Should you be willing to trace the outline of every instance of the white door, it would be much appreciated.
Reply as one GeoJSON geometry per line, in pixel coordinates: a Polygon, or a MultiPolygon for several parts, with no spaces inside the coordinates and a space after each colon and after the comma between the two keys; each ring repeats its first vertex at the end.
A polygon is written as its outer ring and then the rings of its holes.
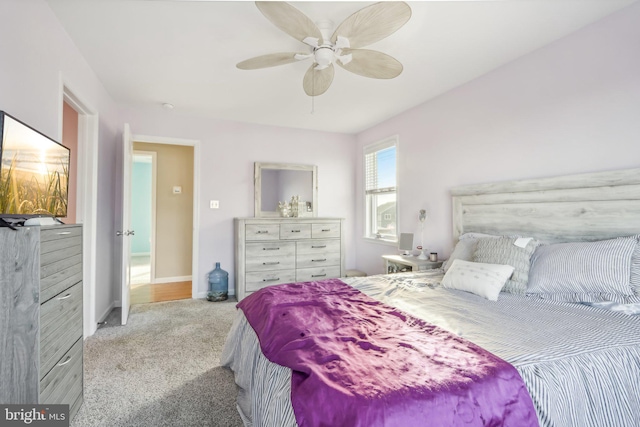
{"type": "Polygon", "coordinates": [[[134,233],[131,229],[131,176],[133,153],[133,146],[129,124],[124,124],[123,143],[122,169],[123,173],[122,180],[122,229],[116,232],[121,240],[121,264],[122,268],[121,273],[121,300],[122,312],[121,322],[124,326],[128,319],[130,304],[131,277],[130,270],[130,251],[131,241],[130,236],[134,233]]]}

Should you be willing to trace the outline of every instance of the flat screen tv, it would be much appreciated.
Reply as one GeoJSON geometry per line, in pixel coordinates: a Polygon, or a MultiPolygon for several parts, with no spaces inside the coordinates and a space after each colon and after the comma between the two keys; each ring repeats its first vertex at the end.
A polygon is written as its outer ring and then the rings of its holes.
{"type": "Polygon", "coordinates": [[[67,217],[70,150],[57,142],[4,112],[0,110],[0,217],[25,217],[44,216],[67,217]]]}

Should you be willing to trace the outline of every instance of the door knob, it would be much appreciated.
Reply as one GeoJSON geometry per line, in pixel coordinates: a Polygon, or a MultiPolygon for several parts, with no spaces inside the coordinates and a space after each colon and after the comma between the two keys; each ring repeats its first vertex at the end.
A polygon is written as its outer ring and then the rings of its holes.
{"type": "Polygon", "coordinates": [[[124,233],[121,231],[116,231],[116,236],[123,236],[124,233]]]}

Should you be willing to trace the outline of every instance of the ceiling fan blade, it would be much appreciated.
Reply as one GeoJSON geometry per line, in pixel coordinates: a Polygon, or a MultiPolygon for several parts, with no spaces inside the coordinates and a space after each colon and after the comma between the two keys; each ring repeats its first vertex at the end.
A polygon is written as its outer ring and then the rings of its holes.
{"type": "Polygon", "coordinates": [[[236,65],[237,68],[245,70],[250,70],[271,67],[300,61],[294,56],[299,55],[308,55],[305,53],[285,52],[283,53],[276,53],[263,55],[246,60],[241,62],[236,65]]]}
{"type": "Polygon", "coordinates": [[[314,22],[304,14],[294,7],[285,2],[265,1],[257,1],[256,5],[266,18],[272,22],[277,27],[297,40],[302,42],[309,37],[319,39],[322,45],[322,34],[314,22]]]}
{"type": "Polygon", "coordinates": [[[411,8],[404,2],[390,1],[392,2],[380,2],[364,8],[356,12],[342,22],[337,28],[331,38],[332,42],[336,43],[338,36],[346,37],[349,41],[351,48],[360,48],[376,42],[392,34],[404,25],[411,18],[411,8]]]}
{"type": "Polygon", "coordinates": [[[306,73],[303,80],[303,87],[307,95],[312,96],[317,96],[326,92],[332,83],[335,71],[333,64],[330,64],[328,67],[321,70],[315,70],[316,65],[314,62],[306,73]]]}
{"type": "Polygon", "coordinates": [[[384,53],[372,50],[360,49],[343,49],[343,55],[352,55],[351,61],[345,64],[340,61],[335,61],[343,68],[356,74],[367,77],[381,79],[389,79],[397,77],[403,70],[402,64],[394,58],[384,53]]]}

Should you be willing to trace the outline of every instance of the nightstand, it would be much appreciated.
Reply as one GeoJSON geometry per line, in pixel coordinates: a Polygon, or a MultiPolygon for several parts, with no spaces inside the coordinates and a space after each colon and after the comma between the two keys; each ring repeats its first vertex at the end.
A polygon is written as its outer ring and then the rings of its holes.
{"type": "Polygon", "coordinates": [[[401,255],[382,255],[385,265],[385,273],[393,273],[415,271],[419,271],[440,268],[444,261],[437,261],[421,260],[416,257],[405,256],[401,255]]]}

